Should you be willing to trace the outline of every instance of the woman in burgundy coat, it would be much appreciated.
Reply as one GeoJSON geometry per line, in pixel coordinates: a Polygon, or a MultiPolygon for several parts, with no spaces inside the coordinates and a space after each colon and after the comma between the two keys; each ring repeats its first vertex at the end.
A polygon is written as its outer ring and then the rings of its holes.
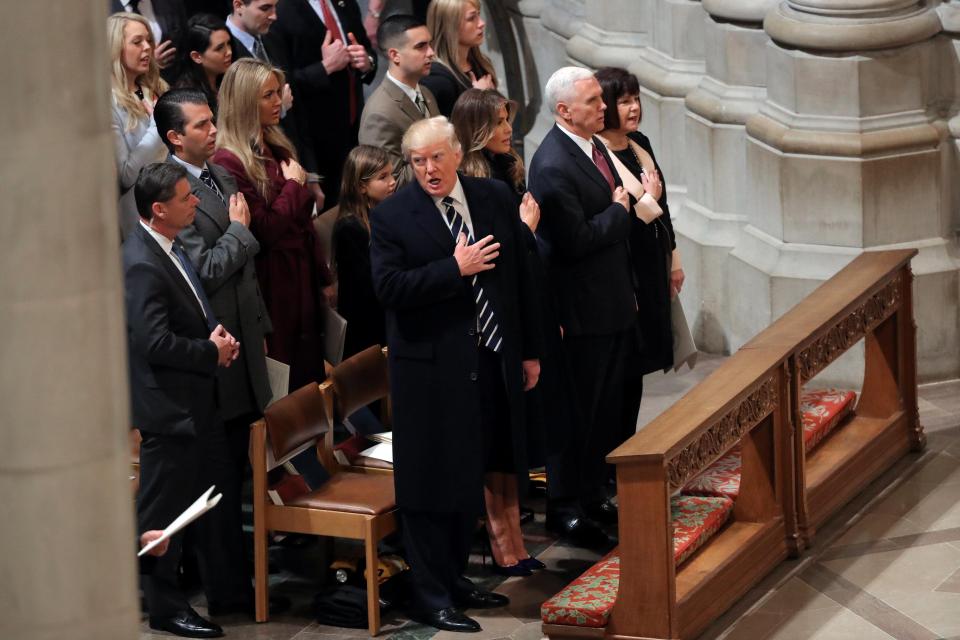
{"type": "Polygon", "coordinates": [[[256,260],[256,270],[274,330],[267,338],[268,355],[290,365],[290,390],[324,379],[323,320],[326,304],[322,289],[332,281],[311,220],[315,198],[305,186],[306,173],[296,159],[294,147],[279,127],[283,75],[280,70],[250,57],[233,63],[221,83],[217,146],[213,161],[231,173],[248,202],[251,213],[250,228],[262,246],[256,260]]]}

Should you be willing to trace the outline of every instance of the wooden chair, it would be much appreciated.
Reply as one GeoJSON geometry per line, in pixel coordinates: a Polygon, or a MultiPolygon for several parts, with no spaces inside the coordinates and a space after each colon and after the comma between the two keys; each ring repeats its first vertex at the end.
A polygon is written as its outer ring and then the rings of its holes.
{"type": "Polygon", "coordinates": [[[342,472],[331,453],[333,408],[328,390],[332,383],[328,381],[318,387],[314,384],[307,385],[270,405],[265,412],[265,416],[251,427],[251,460],[253,468],[256,620],[264,623],[268,618],[268,530],[364,540],[369,631],[373,637],[379,632],[380,622],[377,542],[396,529],[395,498],[392,476],[342,472]],[[304,445],[316,445],[318,457],[332,477],[316,490],[280,505],[273,505],[267,494],[267,472],[303,449],[304,445]],[[268,446],[274,463],[268,463],[268,446]]]}
{"type": "MultiPolygon", "coordinates": [[[[348,418],[359,409],[378,400],[382,401],[381,420],[386,427],[388,423],[389,409],[389,377],[386,350],[378,345],[374,345],[346,359],[333,369],[328,376],[329,385],[321,387],[332,409],[333,422],[338,423],[348,418]]],[[[365,473],[393,474],[392,464],[377,460],[361,457],[348,470],[365,473]]],[[[332,449],[332,440],[328,446],[332,449]]]]}
{"type": "Polygon", "coordinates": [[[138,429],[134,428],[129,431],[129,439],[131,450],[131,479],[132,491],[135,498],[138,492],[140,483],[140,451],[142,439],[141,435],[138,429]]]}

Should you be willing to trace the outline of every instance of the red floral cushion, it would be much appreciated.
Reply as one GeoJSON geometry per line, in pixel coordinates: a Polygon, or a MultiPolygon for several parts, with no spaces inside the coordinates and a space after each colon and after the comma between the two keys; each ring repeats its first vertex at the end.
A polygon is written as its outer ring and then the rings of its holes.
{"type": "MultiPolygon", "coordinates": [[[[542,619],[544,623],[598,628],[606,626],[616,599],[619,584],[620,560],[615,549],[542,605],[541,610],[542,619]]],[[[671,499],[671,513],[674,531],[674,556],[678,565],[699,548],[722,526],[732,512],[733,500],[725,497],[678,496],[671,499]]]]}
{"type": "Polygon", "coordinates": [[[834,389],[824,389],[820,390],[805,391],[801,396],[800,404],[805,452],[809,452],[835,427],[853,410],[856,398],[856,393],[848,390],[834,389]]]}
{"type": "Polygon", "coordinates": [[[681,494],[688,495],[715,496],[724,496],[734,499],[739,495],[742,463],[740,445],[738,444],[691,481],[683,489],[681,494]]]}
{"type": "Polygon", "coordinates": [[[725,496],[688,496],[680,495],[671,499],[671,511],[673,526],[674,557],[677,565],[681,564],[706,542],[714,533],[720,529],[729,517],[733,508],[733,500],[725,496]]]}
{"type": "Polygon", "coordinates": [[[618,592],[620,567],[620,559],[616,548],[541,606],[541,616],[544,623],[600,628],[606,626],[618,592]]]}

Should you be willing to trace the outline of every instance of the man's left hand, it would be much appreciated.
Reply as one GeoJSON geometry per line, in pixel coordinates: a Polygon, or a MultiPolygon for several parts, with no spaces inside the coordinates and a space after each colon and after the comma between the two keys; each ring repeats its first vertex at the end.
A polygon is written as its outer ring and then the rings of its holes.
{"type": "Polygon", "coordinates": [[[529,391],[537,385],[540,375],[540,363],[538,359],[522,361],[524,384],[524,391],[529,391]]]}
{"type": "Polygon", "coordinates": [[[351,67],[364,74],[371,70],[372,66],[368,52],[363,45],[360,45],[351,31],[348,35],[349,44],[347,50],[350,56],[350,63],[351,67]]]}

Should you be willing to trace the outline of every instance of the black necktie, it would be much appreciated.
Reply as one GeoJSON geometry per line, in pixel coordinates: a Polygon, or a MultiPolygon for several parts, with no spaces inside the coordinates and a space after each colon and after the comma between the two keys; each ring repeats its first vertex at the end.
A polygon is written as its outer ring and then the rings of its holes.
{"type": "Polygon", "coordinates": [[[180,245],[175,242],[172,249],[173,252],[180,262],[182,267],[194,289],[203,311],[206,317],[208,327],[211,331],[216,328],[217,322],[209,302],[199,278],[190,260],[185,251],[180,245]]]}
{"type": "MultiPolygon", "coordinates": [[[[477,320],[481,338],[481,344],[495,352],[499,353],[502,347],[502,337],[498,335],[499,327],[494,315],[493,309],[486,297],[483,289],[479,282],[477,274],[470,277],[477,311],[477,320]]],[[[445,215],[448,227],[456,243],[461,233],[466,234],[468,245],[474,242],[470,229],[466,226],[462,217],[453,206],[453,199],[449,196],[442,199],[442,203],[445,207],[445,215]]]]}
{"type": "Polygon", "coordinates": [[[128,4],[130,12],[140,14],[139,5],[141,0],[129,0],[128,4]]]}
{"type": "Polygon", "coordinates": [[[200,173],[199,180],[216,194],[224,205],[227,206],[225,198],[213,179],[207,167],[204,167],[200,173]]]}

